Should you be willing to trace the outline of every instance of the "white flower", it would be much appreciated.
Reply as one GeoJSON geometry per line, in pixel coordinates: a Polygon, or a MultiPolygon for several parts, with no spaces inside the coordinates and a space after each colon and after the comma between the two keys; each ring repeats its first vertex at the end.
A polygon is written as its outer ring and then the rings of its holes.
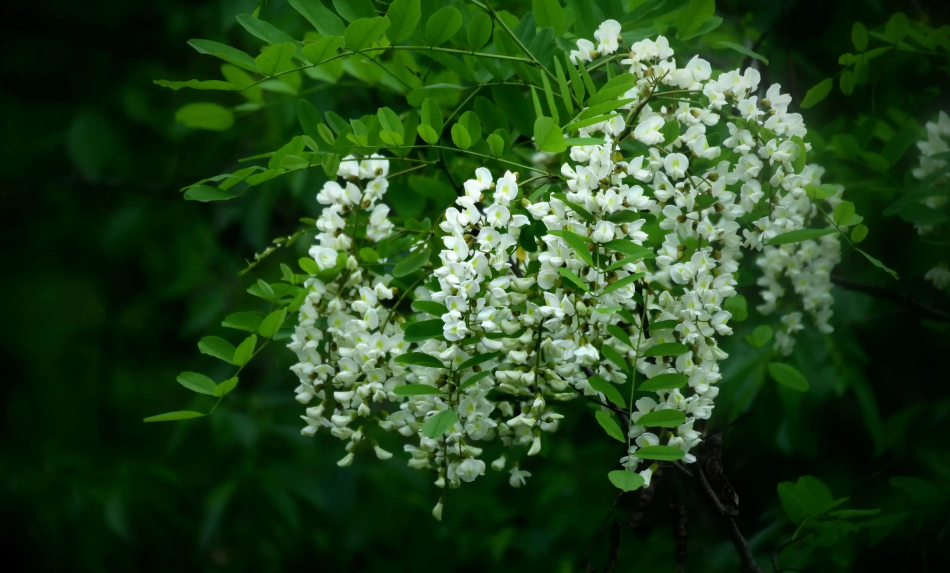
{"type": "Polygon", "coordinates": [[[603,55],[607,55],[616,52],[619,46],[619,38],[621,31],[621,25],[615,20],[609,19],[600,24],[599,28],[594,32],[594,36],[599,42],[596,50],[603,55]]]}
{"type": "Polygon", "coordinates": [[[950,268],[944,263],[936,266],[929,270],[925,275],[925,279],[931,281],[938,290],[945,290],[950,284],[950,268]]]}
{"type": "Polygon", "coordinates": [[[639,141],[647,145],[655,145],[659,143],[663,140],[663,136],[659,131],[665,124],[664,120],[659,116],[653,116],[641,122],[640,122],[634,130],[634,138],[639,141]]]}
{"type": "Polygon", "coordinates": [[[577,50],[571,51],[569,55],[572,63],[577,64],[578,61],[583,62],[588,62],[592,60],[592,54],[594,53],[595,47],[591,41],[584,39],[579,39],[577,42],[577,50]]]}
{"type": "Polygon", "coordinates": [[[531,473],[527,471],[521,470],[517,467],[513,467],[509,472],[510,473],[509,484],[512,486],[510,487],[519,488],[526,484],[526,479],[532,475],[531,473]]]}
{"type": "Polygon", "coordinates": [[[671,153],[664,158],[664,168],[667,173],[673,180],[677,180],[683,178],[689,166],[689,162],[685,155],[678,153],[671,153]]]}

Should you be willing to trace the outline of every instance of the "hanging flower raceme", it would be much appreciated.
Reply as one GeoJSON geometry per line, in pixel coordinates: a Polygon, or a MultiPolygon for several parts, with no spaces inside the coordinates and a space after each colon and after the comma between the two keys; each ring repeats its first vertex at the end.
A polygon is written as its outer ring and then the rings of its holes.
{"type": "MultiPolygon", "coordinates": [[[[919,235],[932,234],[946,217],[938,215],[934,218],[935,211],[944,207],[948,203],[947,185],[950,180],[947,175],[948,155],[950,151],[950,116],[945,112],[940,112],[937,121],[930,121],[926,123],[927,138],[916,143],[921,154],[919,164],[912,172],[913,177],[921,181],[923,195],[913,198],[925,207],[914,219],[923,219],[914,223],[919,235]]],[[[925,274],[925,279],[931,281],[938,290],[945,290],[950,284],[950,271],[946,262],[940,262],[925,274]]]]}
{"type": "MultiPolygon", "coordinates": [[[[456,487],[492,470],[509,470],[511,486],[520,487],[531,474],[520,467],[525,456],[537,455],[563,416],[553,404],[583,397],[600,404],[597,419],[610,435],[627,444],[620,465],[636,484],[648,484],[658,460],[696,461],[692,451],[701,439],[693,424],[710,417],[719,388],[722,338],[732,334],[730,305],[739,277],[759,272],[763,313],[782,312],[775,347],[787,355],[807,313],[822,331],[830,331],[830,272],[841,256],[836,235],[792,242],[787,235],[814,226],[821,212],[815,202],[834,208],[843,190],[821,195],[807,191],[821,185],[822,168],[806,164],[802,116],[787,111],[791,99],[774,84],[763,91],[755,68],[714,74],[708,62],[696,57],[679,64],[664,37],[635,43],[621,62],[627,72],[611,79],[597,103],[600,114],[583,110],[572,124],[585,144],[571,147],[560,185],[529,188],[513,172],[493,173],[482,167],[463,186],[463,193],[408,255],[424,261],[411,292],[395,294],[390,276],[360,265],[360,248],[389,240],[395,230],[382,203],[389,164],[382,158],[343,161],[337,182],[327,182],[317,199],[324,207],[311,255],[321,271],[307,282],[308,295],[290,346],[297,354],[297,400],[307,405],[304,435],[314,435],[321,427],[348,443],[340,465],[351,463],[370,423],[405,436],[410,467],[434,471],[438,487],[456,487]],[[497,438],[506,451],[488,464],[482,459],[485,446],[497,438]],[[413,313],[406,315],[402,297],[411,297],[413,313]]],[[[620,25],[608,19],[595,32],[596,43],[581,38],[570,59],[582,62],[621,50],[620,25]]],[[[373,443],[378,458],[392,456],[373,443]]],[[[432,514],[441,518],[442,500],[432,514]]]]}

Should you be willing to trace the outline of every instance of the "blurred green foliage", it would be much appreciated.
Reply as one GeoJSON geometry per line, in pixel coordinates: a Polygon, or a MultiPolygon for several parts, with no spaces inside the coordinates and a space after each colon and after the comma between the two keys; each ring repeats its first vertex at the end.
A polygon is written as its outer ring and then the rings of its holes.
{"type": "MultiPolygon", "coordinates": [[[[223,380],[230,372],[194,349],[200,335],[218,333],[225,312],[257,304],[244,290],[256,277],[235,275],[272,237],[294,233],[299,216],[313,216],[320,175],[302,172],[257,187],[241,199],[221,204],[185,203],[178,188],[237,166],[235,159],[278,148],[298,131],[295,97],[270,97],[264,110],[238,117],[233,129],[221,132],[191,130],[174,121],[175,111],[186,102],[210,99],[205,92],[172,92],[151,84],[154,78],[217,78],[219,62],[196,56],[185,41],[197,37],[226,41],[254,54],[260,46],[233,19],[258,7],[254,1],[166,2],[155,3],[99,2],[95,6],[59,1],[21,7],[31,14],[5,33],[1,95],[5,139],[0,158],[8,255],[1,290],[5,302],[3,416],[0,504],[10,559],[38,570],[335,570],[570,571],[587,551],[616,494],[604,477],[618,455],[589,417],[569,416],[525,489],[510,489],[504,476],[491,473],[474,487],[450,493],[444,522],[430,519],[435,490],[428,477],[401,464],[367,459],[341,471],[335,439],[300,437],[289,353],[272,347],[242,375],[241,384],[212,418],[161,426],[141,424],[144,415],[181,408],[183,392],[172,381],[181,370],[197,370],[223,380]]],[[[789,362],[805,373],[812,387],[805,395],[776,385],[766,373],[767,353],[743,340],[759,323],[748,320],[731,340],[713,429],[737,420],[724,434],[723,465],[742,508],[738,522],[763,567],[796,530],[775,487],[794,491],[801,476],[816,476],[849,508],[881,508],[870,525],[852,533],[836,525],[821,525],[822,543],[788,546],[780,566],[812,571],[936,571],[946,562],[950,487],[950,394],[947,390],[948,323],[922,307],[948,308],[947,299],[919,278],[938,260],[947,260],[946,246],[920,244],[910,224],[880,215],[896,198],[895,187],[835,145],[835,135],[849,132],[863,150],[881,149],[880,132],[920,125],[948,106],[946,62],[893,53],[875,64],[869,83],[848,98],[836,90],[803,116],[821,135],[817,157],[834,181],[855,181],[847,190],[872,231],[865,247],[901,273],[900,284],[853,256],[835,272],[866,290],[835,289],[835,334],[803,333],[789,362]]],[[[735,0],[716,4],[728,30],[711,34],[707,41],[746,39],[769,60],[762,83],[780,82],[800,102],[809,88],[840,70],[837,56],[853,50],[850,31],[855,20],[880,29],[896,9],[936,26],[950,21],[943,2],[763,2],[735,0]]],[[[739,562],[722,525],[695,494],[668,475],[639,528],[624,531],[619,564],[651,571],[675,571],[669,504],[675,491],[689,513],[688,571],[733,571],[739,562]]],[[[371,112],[394,96],[381,89],[328,88],[307,95],[312,102],[348,118],[371,112]]],[[[308,26],[283,0],[271,0],[261,13],[296,37],[308,26]]],[[[301,252],[288,249],[261,263],[256,276],[279,275],[278,262],[295,260],[301,252]]],[[[722,66],[740,64],[743,55],[709,48],[704,56],[722,66]]],[[[607,534],[593,544],[592,559],[598,568],[607,560],[607,534]]],[[[532,9],[528,0],[498,3],[516,15],[532,9]]],[[[621,498],[619,517],[636,508],[636,496],[621,498]]],[[[904,171],[917,160],[912,148],[900,161],[904,171]]],[[[187,407],[205,408],[213,398],[198,397],[187,407]]]]}

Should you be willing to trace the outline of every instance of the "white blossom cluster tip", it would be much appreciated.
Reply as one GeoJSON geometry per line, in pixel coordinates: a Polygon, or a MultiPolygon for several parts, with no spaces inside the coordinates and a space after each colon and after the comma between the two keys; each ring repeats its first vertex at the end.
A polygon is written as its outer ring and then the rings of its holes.
{"type": "MultiPolygon", "coordinates": [[[[317,277],[309,278],[305,284],[308,294],[299,311],[299,321],[288,347],[296,353],[299,362],[290,369],[300,378],[295,397],[299,403],[309,405],[316,399],[317,404],[306,409],[303,435],[312,436],[323,426],[335,436],[348,442],[346,456],[338,462],[342,466],[352,463],[356,449],[365,437],[362,426],[351,427],[356,420],[370,416],[375,404],[395,398],[389,392],[399,381],[399,371],[388,366],[392,359],[405,351],[405,344],[397,323],[388,322],[389,311],[382,303],[393,298],[393,290],[388,286],[391,276],[373,276],[360,266],[355,256],[361,245],[379,241],[390,236],[394,227],[388,219],[389,207],[378,202],[387,193],[389,162],[379,155],[359,161],[349,156],[341,162],[338,175],[345,180],[343,186],[335,181],[327,181],[316,198],[324,207],[316,223],[319,232],[310,253],[321,271],[341,270],[333,280],[325,283],[317,277]],[[353,226],[363,232],[362,238],[346,234],[347,218],[353,218],[353,226]]],[[[377,457],[388,459],[392,455],[376,446],[377,457]]]]}
{"type": "MultiPolygon", "coordinates": [[[[947,154],[950,150],[950,116],[945,112],[940,112],[937,121],[927,121],[926,126],[927,138],[916,143],[921,154],[918,166],[913,169],[912,174],[917,180],[926,180],[935,176],[941,179],[947,180],[947,176],[940,176],[939,173],[944,171],[948,163],[947,154]]],[[[922,202],[931,209],[939,209],[948,203],[948,195],[944,194],[934,194],[923,198],[922,202]]],[[[927,224],[914,224],[919,234],[927,234],[933,232],[936,226],[927,224]]],[[[933,189],[938,189],[939,185],[934,182],[933,189]]]]}
{"type": "Polygon", "coordinates": [[[589,40],[581,38],[577,40],[577,49],[570,52],[569,56],[572,62],[576,64],[579,62],[589,62],[598,57],[612,54],[618,51],[620,44],[621,24],[615,20],[611,19],[603,21],[594,33],[594,38],[599,43],[595,44],[589,40]]]}
{"type": "MultiPolygon", "coordinates": [[[[921,154],[918,166],[914,168],[912,174],[917,180],[927,180],[937,176],[938,181],[934,181],[933,189],[940,189],[939,179],[945,183],[950,179],[945,175],[937,175],[945,170],[948,164],[947,154],[950,150],[950,116],[945,112],[940,112],[937,121],[930,121],[926,123],[927,138],[916,143],[921,154]]],[[[945,261],[930,269],[925,275],[925,279],[931,281],[938,290],[945,290],[950,284],[950,269],[945,261]]],[[[950,198],[945,193],[935,194],[923,198],[922,203],[932,209],[939,209],[945,206],[950,198]]],[[[914,223],[919,234],[927,234],[933,232],[937,225],[914,223]]]]}
{"type": "MultiPolygon", "coordinates": [[[[820,184],[822,168],[805,165],[802,116],[787,111],[791,98],[773,84],[760,99],[759,74],[755,69],[714,74],[708,62],[696,57],[680,68],[665,37],[635,43],[622,63],[630,72],[611,81],[626,86],[622,106],[579,134],[603,143],[571,147],[570,160],[561,166],[564,187],[529,188],[511,171],[497,177],[481,167],[425,239],[439,251],[423,269],[412,295],[414,315],[395,315],[391,278],[361,267],[354,254],[369,241],[383,241],[394,231],[381,200],[388,166],[382,159],[343,162],[344,185],[329,181],[317,198],[326,206],[317,224],[320,234],[311,254],[321,270],[346,268],[329,283],[312,277],[291,347],[298,353],[298,401],[320,403],[306,410],[304,435],[323,427],[349,444],[340,465],[350,464],[371,423],[414,440],[405,446],[411,467],[434,471],[438,487],[455,487],[485,474],[484,446],[497,438],[505,450],[489,467],[509,471],[511,486],[520,487],[530,475],[518,461],[542,451],[544,433],[555,431],[562,417],[551,404],[584,396],[620,413],[629,445],[620,465],[649,482],[656,465],[642,448],[659,445],[681,449],[686,463],[696,461],[690,451],[702,440],[694,422],[710,418],[719,389],[722,337],[732,334],[726,301],[736,294],[737,276],[761,268],[762,312],[783,311],[775,347],[788,354],[806,312],[823,331],[830,331],[830,272],[841,256],[837,237],[768,247],[770,239],[811,225],[818,212],[804,187],[820,184]],[[640,395],[628,412],[608,404],[618,402],[616,387],[633,380],[640,395]],[[649,423],[665,410],[676,410],[676,425],[649,423]],[[363,212],[367,226],[348,224],[357,208],[363,212]],[[756,265],[740,264],[746,251],[754,252],[756,265]]],[[[608,20],[594,33],[599,45],[581,39],[571,57],[583,61],[619,50],[619,24],[608,20]]],[[[392,456],[374,444],[378,458],[392,456]]],[[[432,514],[441,519],[442,500],[432,514]]],[[[840,202],[841,189],[828,203],[840,202]]]]}

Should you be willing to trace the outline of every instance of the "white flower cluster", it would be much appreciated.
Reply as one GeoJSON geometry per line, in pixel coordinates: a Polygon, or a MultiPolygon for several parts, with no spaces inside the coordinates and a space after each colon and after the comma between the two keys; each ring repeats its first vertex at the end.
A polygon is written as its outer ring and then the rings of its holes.
{"type": "MultiPolygon", "coordinates": [[[[926,123],[927,138],[916,143],[921,153],[919,165],[911,172],[917,180],[926,180],[943,171],[947,167],[950,150],[950,116],[945,112],[940,112],[937,121],[930,121],[926,123]]],[[[933,283],[938,290],[945,290],[950,284],[950,270],[946,263],[940,263],[926,273],[925,278],[933,283]]],[[[922,202],[931,209],[939,209],[946,205],[950,197],[945,193],[926,196],[922,202]]],[[[915,226],[919,234],[927,234],[935,231],[936,225],[916,223],[915,226]]],[[[934,189],[939,189],[940,185],[935,182],[934,189]]],[[[947,176],[942,177],[946,182],[947,176]]]]}
{"type": "MultiPolygon", "coordinates": [[[[580,128],[580,135],[603,143],[573,147],[561,171],[566,189],[527,189],[511,171],[497,178],[481,167],[427,238],[442,241],[437,263],[422,268],[424,283],[413,291],[414,316],[398,316],[382,302],[393,297],[389,276],[370,276],[353,255],[364,242],[344,231],[358,208],[370,222],[362,240],[383,241],[392,228],[378,202],[386,188],[384,161],[370,159],[341,170],[347,186],[328,182],[318,197],[326,207],[318,222],[319,244],[311,252],[321,269],[346,268],[332,283],[312,278],[291,347],[298,353],[299,402],[321,401],[307,409],[305,435],[323,427],[350,444],[340,465],[350,464],[369,420],[419,442],[405,447],[411,467],[436,471],[439,488],[472,481],[487,470],[480,443],[498,438],[508,451],[489,465],[496,471],[509,467],[511,485],[519,488],[530,474],[517,465],[521,445],[530,457],[542,450],[542,433],[555,431],[562,416],[549,405],[583,395],[620,414],[629,441],[621,466],[639,473],[647,485],[656,466],[646,447],[657,446],[680,449],[684,462],[696,461],[690,451],[701,441],[693,423],[710,417],[719,388],[720,338],[732,334],[726,302],[735,293],[744,250],[758,252],[764,312],[791,308],[809,312],[823,330],[830,330],[830,271],[840,256],[836,237],[768,247],[771,238],[810,226],[817,211],[804,186],[820,184],[821,168],[805,166],[802,116],[786,111],[791,99],[773,84],[759,100],[759,74],[753,68],[714,75],[708,63],[696,57],[679,68],[665,37],[637,42],[622,63],[630,71],[613,85],[626,85],[619,108],[580,128]],[[616,387],[632,381],[641,396],[624,412],[616,387]],[[782,301],[789,288],[798,296],[795,301],[782,301]],[[394,412],[375,404],[398,403],[394,412]]],[[[619,23],[608,20],[594,33],[599,45],[581,39],[571,57],[583,61],[619,50],[619,23]]],[[[803,314],[794,310],[785,313],[775,344],[788,353],[803,314]]],[[[441,517],[441,500],[432,514],[441,517]]],[[[379,458],[391,456],[375,446],[379,458]]]]}
{"type": "MultiPolygon", "coordinates": [[[[338,176],[345,180],[342,186],[335,181],[327,181],[316,199],[325,206],[316,224],[319,234],[310,254],[321,271],[339,270],[334,280],[326,283],[316,277],[309,278],[305,284],[308,294],[299,311],[299,321],[288,347],[296,353],[299,362],[292,367],[301,382],[296,390],[296,401],[309,405],[315,398],[319,403],[306,409],[304,435],[313,436],[321,426],[327,428],[333,435],[349,442],[346,455],[338,464],[344,466],[352,463],[355,450],[364,438],[362,426],[354,429],[349,426],[357,419],[371,415],[372,404],[394,399],[390,389],[401,381],[387,363],[406,350],[398,324],[389,322],[389,312],[382,303],[393,298],[389,276],[371,276],[359,264],[354,255],[367,240],[377,242],[390,236],[394,226],[388,219],[389,207],[379,202],[387,191],[389,162],[379,155],[360,161],[351,157],[341,161],[338,176]],[[348,226],[362,233],[350,235],[345,232],[348,226]]],[[[376,453],[383,460],[392,455],[376,446],[376,453]]]]}

